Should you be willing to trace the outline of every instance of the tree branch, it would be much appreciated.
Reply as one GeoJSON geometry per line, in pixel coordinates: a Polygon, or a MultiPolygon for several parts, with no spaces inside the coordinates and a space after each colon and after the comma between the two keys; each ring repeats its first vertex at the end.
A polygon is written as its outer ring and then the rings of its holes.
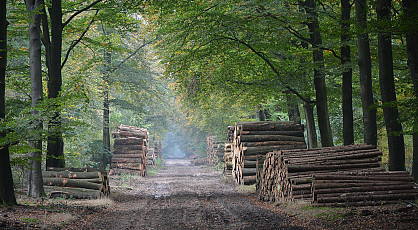
{"type": "Polygon", "coordinates": [[[285,88],[289,90],[289,91],[293,93],[299,98],[303,101],[309,103],[315,103],[315,101],[313,101],[304,97],[303,96],[280,79],[280,74],[273,64],[264,54],[264,53],[257,51],[249,44],[236,38],[224,36],[222,35],[215,35],[229,40],[235,41],[247,47],[254,53],[262,59],[263,59],[276,75],[279,82],[283,85],[285,85],[285,88]]]}
{"type": "Polygon", "coordinates": [[[112,72],[114,72],[124,63],[136,54],[136,53],[147,45],[151,44],[154,40],[151,40],[143,44],[139,47],[127,57],[115,67],[113,69],[112,67],[112,72]]]}
{"type": "Polygon", "coordinates": [[[98,3],[104,0],[97,0],[95,1],[89,5],[84,8],[77,11],[72,15],[62,24],[62,28],[64,28],[68,23],[69,25],[69,22],[79,14],[89,9],[98,3]]]}
{"type": "Polygon", "coordinates": [[[95,20],[96,17],[99,11],[98,9],[87,27],[80,36],[77,40],[73,41],[68,50],[67,51],[65,58],[62,64],[61,65],[61,69],[63,68],[69,57],[70,53],[75,46],[79,43],[88,31],[91,26],[95,20]]]}

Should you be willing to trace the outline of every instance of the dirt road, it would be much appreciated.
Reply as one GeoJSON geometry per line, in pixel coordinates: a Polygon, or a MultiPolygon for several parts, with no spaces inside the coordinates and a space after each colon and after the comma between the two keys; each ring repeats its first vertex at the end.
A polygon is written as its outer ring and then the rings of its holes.
{"type": "Polygon", "coordinates": [[[148,176],[144,178],[124,176],[114,177],[111,183],[114,193],[114,203],[102,212],[84,216],[75,223],[65,228],[72,229],[302,229],[302,227],[292,226],[287,216],[277,214],[267,209],[250,203],[248,192],[239,190],[237,186],[224,178],[221,173],[204,166],[192,166],[188,160],[177,160],[167,160],[165,168],[159,171],[157,175],[148,176]]]}

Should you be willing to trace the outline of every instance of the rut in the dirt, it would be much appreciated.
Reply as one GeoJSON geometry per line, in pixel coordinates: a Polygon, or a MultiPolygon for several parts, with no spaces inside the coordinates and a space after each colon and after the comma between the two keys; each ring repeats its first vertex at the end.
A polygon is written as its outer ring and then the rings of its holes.
{"type": "Polygon", "coordinates": [[[254,205],[249,202],[247,193],[239,191],[235,185],[229,182],[218,172],[203,166],[192,166],[188,160],[178,160],[169,159],[166,164],[166,168],[154,176],[136,179],[136,183],[131,185],[131,189],[114,193],[115,205],[99,213],[83,218],[77,225],[69,228],[110,229],[301,229],[300,227],[292,226],[287,217],[275,213],[267,209],[254,205]]]}

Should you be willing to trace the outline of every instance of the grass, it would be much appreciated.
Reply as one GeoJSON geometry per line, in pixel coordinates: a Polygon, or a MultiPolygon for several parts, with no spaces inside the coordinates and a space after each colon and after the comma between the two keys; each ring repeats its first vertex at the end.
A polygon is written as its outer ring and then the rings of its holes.
{"type": "Polygon", "coordinates": [[[41,222],[43,221],[39,219],[29,218],[23,218],[19,219],[23,222],[28,223],[36,223],[41,222]]]}

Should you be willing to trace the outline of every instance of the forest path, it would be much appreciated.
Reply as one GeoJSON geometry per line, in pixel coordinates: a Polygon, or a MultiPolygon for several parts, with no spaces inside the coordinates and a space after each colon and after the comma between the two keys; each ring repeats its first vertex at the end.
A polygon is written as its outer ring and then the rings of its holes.
{"type": "Polygon", "coordinates": [[[205,166],[197,166],[191,165],[189,160],[167,159],[165,168],[159,171],[157,175],[142,177],[112,176],[111,183],[113,194],[114,204],[101,212],[82,217],[74,224],[66,227],[70,229],[302,229],[301,227],[293,226],[287,216],[277,214],[266,208],[250,202],[249,197],[254,196],[240,190],[235,184],[223,177],[221,173],[205,166]]]}

